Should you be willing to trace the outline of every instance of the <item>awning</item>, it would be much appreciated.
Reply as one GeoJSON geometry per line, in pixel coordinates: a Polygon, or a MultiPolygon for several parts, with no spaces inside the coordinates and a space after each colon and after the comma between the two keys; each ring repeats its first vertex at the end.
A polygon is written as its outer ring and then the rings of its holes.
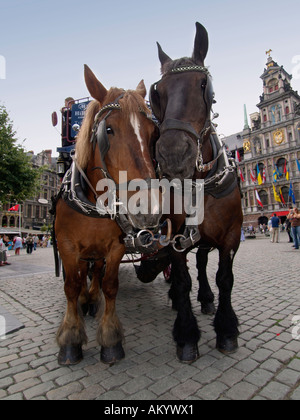
{"type": "Polygon", "coordinates": [[[273,215],[274,214],[275,214],[280,217],[281,216],[287,216],[289,213],[289,211],[281,211],[277,212],[279,211],[274,211],[273,215]]]}

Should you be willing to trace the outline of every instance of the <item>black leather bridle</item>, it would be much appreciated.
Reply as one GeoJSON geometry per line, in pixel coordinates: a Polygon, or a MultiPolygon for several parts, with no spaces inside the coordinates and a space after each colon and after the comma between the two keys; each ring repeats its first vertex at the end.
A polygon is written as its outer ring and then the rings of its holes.
{"type": "Polygon", "coordinates": [[[178,130],[186,132],[190,136],[194,138],[198,143],[203,144],[204,140],[211,131],[211,123],[210,114],[211,108],[214,98],[213,86],[212,85],[211,76],[207,68],[203,66],[194,65],[192,66],[184,66],[176,67],[163,75],[162,79],[152,85],[150,89],[150,102],[152,110],[155,116],[161,124],[160,127],[160,134],[162,134],[169,130],[178,130]],[[175,119],[169,119],[163,120],[161,113],[159,93],[157,88],[160,82],[167,76],[184,73],[187,72],[198,72],[206,74],[206,83],[205,83],[203,96],[207,111],[207,117],[203,128],[200,133],[196,132],[192,125],[188,122],[175,119]]]}

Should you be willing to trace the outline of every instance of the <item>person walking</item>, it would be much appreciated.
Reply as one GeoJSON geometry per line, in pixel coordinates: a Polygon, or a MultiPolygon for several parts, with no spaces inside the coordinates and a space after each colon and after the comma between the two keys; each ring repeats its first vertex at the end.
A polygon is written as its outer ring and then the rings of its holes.
{"type": "Polygon", "coordinates": [[[0,238],[0,267],[5,265],[9,265],[11,264],[7,262],[7,258],[6,251],[7,241],[5,241],[4,235],[1,235],[0,238]]]}
{"type": "Polygon", "coordinates": [[[300,239],[300,214],[298,210],[299,209],[295,207],[290,213],[288,216],[288,218],[291,222],[291,227],[293,235],[294,243],[294,247],[295,249],[299,249],[300,239]]]}
{"type": "Polygon", "coordinates": [[[31,234],[30,233],[26,239],[27,254],[31,254],[33,249],[33,238],[31,234]]]}
{"type": "Polygon", "coordinates": [[[272,218],[271,217],[272,231],[272,237],[271,242],[276,243],[274,242],[278,243],[279,241],[279,231],[280,219],[278,218],[276,213],[275,212],[272,218]]]}
{"type": "Polygon", "coordinates": [[[22,246],[22,238],[20,236],[16,236],[13,241],[14,245],[15,255],[20,255],[20,250],[22,246]]]}

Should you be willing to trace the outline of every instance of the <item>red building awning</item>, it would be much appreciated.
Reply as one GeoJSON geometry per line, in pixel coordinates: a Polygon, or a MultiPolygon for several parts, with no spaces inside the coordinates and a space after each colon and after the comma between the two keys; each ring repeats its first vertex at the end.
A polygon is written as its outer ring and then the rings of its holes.
{"type": "Polygon", "coordinates": [[[280,211],[278,212],[276,211],[272,214],[275,214],[276,212],[277,216],[287,216],[289,213],[289,211],[280,211]]]}

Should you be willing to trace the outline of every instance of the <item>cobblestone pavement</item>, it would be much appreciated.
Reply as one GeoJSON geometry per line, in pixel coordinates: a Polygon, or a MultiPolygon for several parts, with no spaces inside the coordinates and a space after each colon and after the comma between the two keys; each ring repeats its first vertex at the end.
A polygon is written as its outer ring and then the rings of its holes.
{"type": "MultiPolygon", "coordinates": [[[[120,275],[120,289],[117,303],[118,313],[124,327],[126,359],[110,367],[100,363],[99,348],[95,340],[96,321],[89,317],[85,318],[89,342],[84,349],[84,361],[74,367],[60,367],[57,363],[58,349],[55,340],[55,335],[65,309],[65,301],[62,279],[54,276],[52,249],[39,249],[32,255],[11,256],[9,260],[13,265],[0,268],[0,305],[24,324],[25,328],[8,335],[0,341],[0,399],[45,399],[49,400],[64,399],[74,400],[87,399],[112,400],[219,400],[276,399],[300,400],[300,327],[299,286],[300,252],[292,249],[283,233],[279,244],[271,244],[268,238],[262,237],[242,243],[234,264],[235,282],[232,301],[240,322],[240,347],[237,353],[227,356],[220,354],[215,348],[215,335],[212,324],[213,317],[201,314],[196,300],[197,292],[196,272],[193,253],[189,257],[189,266],[193,281],[192,302],[202,333],[199,349],[201,356],[193,365],[183,365],[176,360],[174,344],[171,335],[175,315],[167,298],[168,286],[161,276],[150,284],[142,284],[136,279],[132,265],[122,265],[120,275]]],[[[215,286],[215,274],[218,262],[218,252],[210,253],[208,272],[214,292],[218,297],[218,292],[215,286]]]]}

